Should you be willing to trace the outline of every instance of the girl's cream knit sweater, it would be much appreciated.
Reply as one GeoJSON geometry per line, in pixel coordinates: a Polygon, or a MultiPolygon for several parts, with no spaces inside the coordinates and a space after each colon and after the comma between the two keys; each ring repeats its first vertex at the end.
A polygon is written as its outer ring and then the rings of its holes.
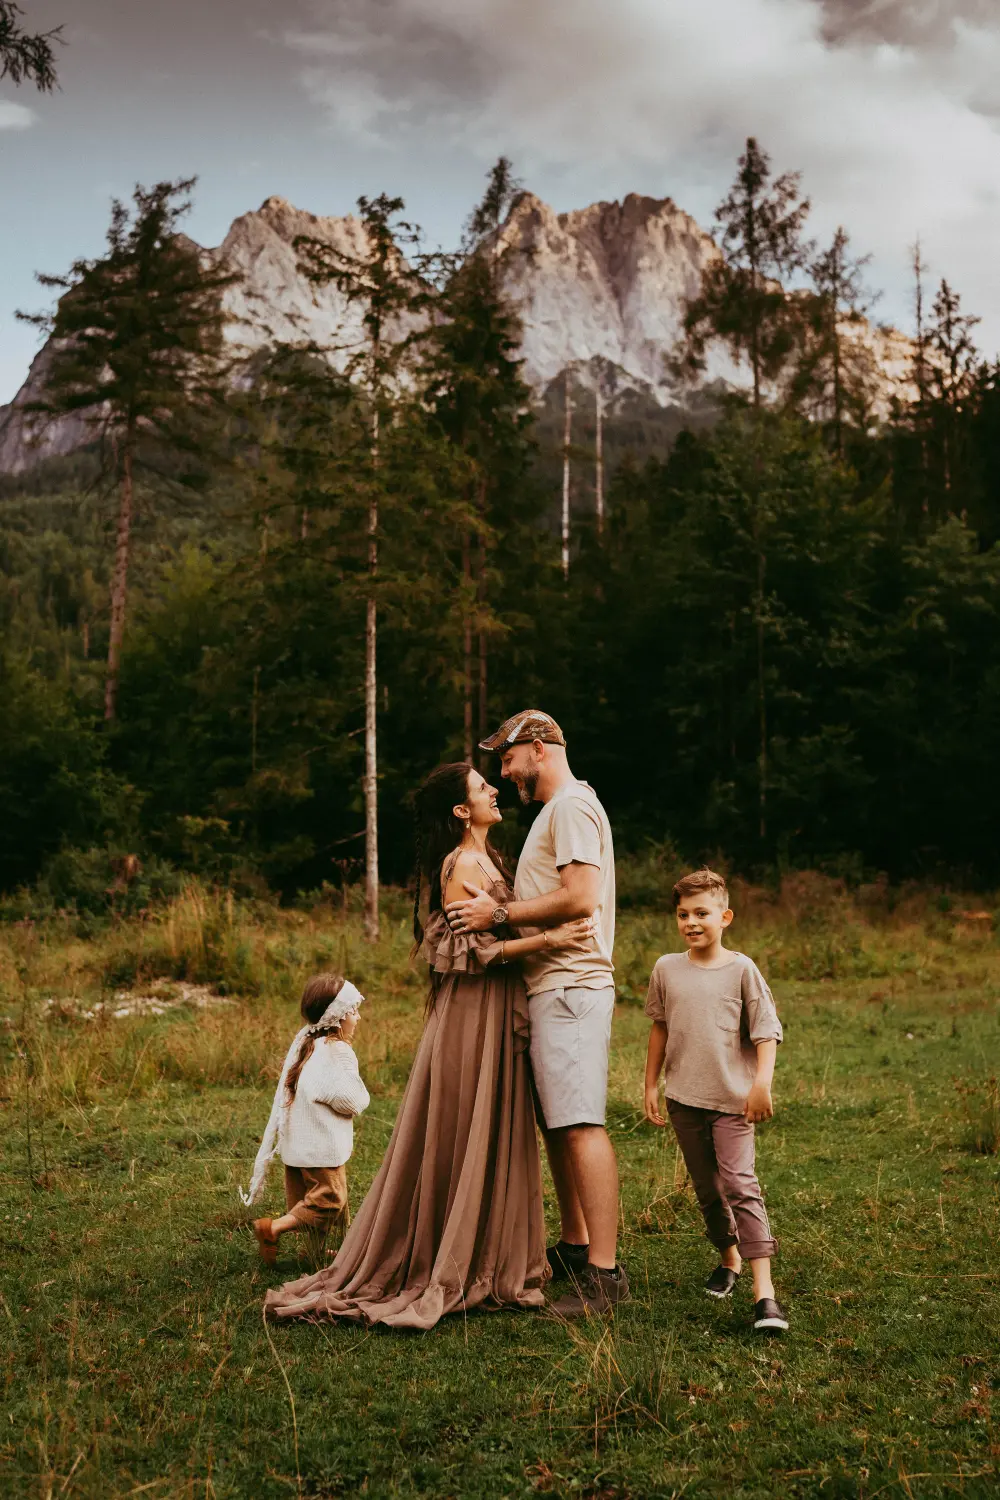
{"type": "Polygon", "coordinates": [[[360,1076],[356,1054],[347,1043],[333,1038],[319,1037],[299,1076],[295,1096],[290,1105],[282,1109],[279,1127],[279,1151],[284,1165],[302,1167],[332,1167],[341,1165],[349,1159],[353,1148],[353,1116],[362,1112],[370,1103],[370,1096],[360,1076]]]}
{"type": "Polygon", "coordinates": [[[294,1100],[288,1103],[286,1078],[309,1031],[305,1027],[295,1037],[286,1056],[272,1104],[271,1114],[257,1155],[248,1193],[239,1188],[240,1200],[247,1206],[257,1202],[263,1190],[269,1162],[279,1152],[285,1165],[299,1167],[337,1167],[348,1161],[353,1149],[353,1116],[364,1110],[371,1100],[361,1079],[355,1052],[346,1042],[327,1036],[317,1036],[313,1050],[299,1076],[294,1100]]]}

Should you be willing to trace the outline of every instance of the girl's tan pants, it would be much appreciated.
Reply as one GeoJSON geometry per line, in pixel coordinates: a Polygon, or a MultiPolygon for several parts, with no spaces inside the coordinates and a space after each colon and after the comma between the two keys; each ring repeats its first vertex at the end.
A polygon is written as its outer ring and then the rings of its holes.
{"type": "Polygon", "coordinates": [[[303,1228],[327,1230],[339,1222],[349,1223],[349,1213],[346,1169],[344,1165],[331,1168],[284,1166],[285,1193],[287,1210],[303,1228]]]}

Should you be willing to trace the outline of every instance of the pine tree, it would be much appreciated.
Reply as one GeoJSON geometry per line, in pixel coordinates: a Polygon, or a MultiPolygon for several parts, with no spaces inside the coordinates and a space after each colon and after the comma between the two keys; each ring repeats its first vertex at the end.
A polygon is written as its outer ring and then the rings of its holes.
{"type": "Polygon", "coordinates": [[[865,286],[863,276],[871,256],[855,257],[850,252],[850,240],[845,228],[839,226],[829,245],[810,262],[811,291],[804,296],[801,311],[802,341],[788,389],[789,405],[806,410],[824,422],[833,451],[841,458],[844,453],[845,426],[865,427],[875,382],[875,358],[863,337],[865,316],[875,300],[865,286]]]}
{"type": "Polygon", "coordinates": [[[913,363],[914,377],[918,402],[921,407],[926,403],[928,384],[928,345],[924,311],[924,300],[923,279],[926,269],[922,255],[922,248],[918,237],[911,249],[911,262],[914,284],[914,301],[915,333],[913,363]]]}
{"type": "Polygon", "coordinates": [[[61,41],[61,26],[48,32],[32,34],[25,32],[19,19],[23,13],[21,7],[12,0],[0,0],[0,80],[8,76],[16,86],[24,82],[32,82],[40,92],[51,92],[57,85],[58,81],[55,64],[55,44],[61,41]]]}
{"type": "Polygon", "coordinates": [[[25,409],[53,418],[73,413],[84,418],[100,441],[104,470],[115,477],[119,497],[105,694],[105,720],[115,719],[119,671],[125,626],[136,469],[145,453],[159,450],[191,465],[205,450],[207,429],[225,397],[230,361],[225,353],[222,293],[238,279],[219,264],[204,263],[198,247],[178,233],[178,221],[189,209],[194,178],[135,188],[132,209],[114,199],[105,257],[95,260],[77,260],[65,276],[37,275],[40,284],[63,292],[53,313],[21,317],[46,331],[53,345],[41,397],[25,409]]]}
{"type": "MultiPolygon", "coordinates": [[[[353,783],[356,697],[349,684],[363,683],[366,642],[358,652],[356,619],[365,616],[372,585],[369,568],[368,506],[373,478],[370,410],[361,390],[331,364],[326,349],[279,344],[258,360],[238,406],[245,436],[247,490],[260,543],[256,556],[243,570],[238,601],[252,600],[234,674],[249,707],[249,776],[227,791],[227,810],[239,811],[242,837],[272,868],[276,851],[267,849],[266,824],[280,809],[283,825],[282,856],[312,861],[326,845],[321,830],[353,867],[356,833],[341,832],[325,786],[331,779],[353,783]],[[327,815],[318,819],[317,801],[327,815]]],[[[342,812],[353,823],[350,795],[342,812]]],[[[329,875],[328,861],[320,861],[321,879],[329,875]]]]}
{"type": "Polygon", "coordinates": [[[781,374],[795,348],[798,335],[798,309],[784,282],[803,267],[810,252],[801,235],[811,205],[799,196],[800,173],[788,172],[773,180],[769,158],[753,137],[749,137],[729,193],[716,210],[715,222],[722,253],[704,271],[699,295],[687,304],[682,364],[693,372],[703,369],[706,346],[713,339],[722,339],[736,359],[748,359],[752,375],[753,404],[756,410],[761,405],[765,382],[781,374]]]}
{"type": "MultiPolygon", "coordinates": [[[[784,283],[804,266],[811,250],[801,235],[811,204],[800,196],[800,175],[790,171],[773,180],[770,161],[753,137],[749,137],[730,191],[715,212],[721,254],[704,272],[699,296],[687,305],[682,363],[691,371],[703,368],[706,346],[712,338],[722,339],[736,359],[747,358],[751,368],[753,410],[760,414],[765,382],[781,377],[801,342],[801,304],[784,283]]],[[[752,530],[757,576],[755,620],[758,721],[758,787],[760,840],[767,838],[768,738],[765,656],[766,552],[762,504],[752,530]]]]}
{"type": "MultiPolygon", "coordinates": [[[[464,254],[487,270],[490,309],[482,308],[489,319],[500,324],[500,348],[492,351],[492,375],[514,376],[514,385],[519,391],[508,391],[504,415],[508,422],[515,411],[512,401],[520,393],[527,402],[528,392],[510,366],[517,363],[516,346],[520,330],[504,298],[503,279],[512,251],[503,243],[501,230],[522,190],[522,182],[515,176],[511,160],[501,155],[490,171],[484,196],[467,221],[464,254]]],[[[480,621],[478,629],[478,690],[477,741],[488,733],[488,653],[489,640],[487,511],[489,504],[489,477],[484,472],[475,488],[479,518],[479,543],[476,564],[476,598],[480,621]]]]}
{"type": "Polygon", "coordinates": [[[793,862],[815,858],[818,848],[855,838],[860,797],[869,813],[874,800],[852,724],[853,694],[886,687],[876,644],[871,637],[869,581],[879,542],[879,507],[857,497],[852,477],[827,450],[813,424],[789,414],[731,408],[707,431],[682,434],[667,461],[618,469],[605,556],[608,629],[603,677],[596,679],[590,643],[574,664],[599,723],[590,757],[607,757],[602,774],[620,800],[615,825],[640,843],[669,834],[695,860],[719,846],[737,849],[745,867],[782,852],[793,862]],[[762,845],[759,821],[759,545],[767,550],[766,671],[769,747],[766,841],[762,845]],[[704,779],[693,803],[686,792],[700,774],[704,779]],[[604,687],[608,706],[598,705],[594,681],[604,687]]]}
{"type": "Polygon", "coordinates": [[[420,242],[416,227],[402,219],[404,200],[382,194],[377,199],[359,198],[358,206],[367,244],[366,254],[354,257],[327,242],[304,236],[294,242],[305,273],[315,285],[335,284],[348,301],[362,307],[363,341],[349,362],[349,372],[364,393],[369,408],[371,469],[368,487],[367,557],[370,586],[366,606],[365,703],[365,931],[369,941],[377,941],[379,930],[377,700],[377,612],[376,585],[379,561],[380,452],[383,429],[392,419],[402,365],[411,347],[417,322],[430,306],[431,290],[414,265],[408,264],[403,248],[411,250],[420,242]]]}
{"type": "Polygon", "coordinates": [[[960,420],[964,407],[975,389],[980,360],[971,330],[982,320],[961,312],[960,298],[946,280],[942,278],[932,309],[932,322],[928,331],[931,359],[930,377],[933,417],[939,436],[942,481],[946,505],[950,504],[962,457],[960,420]]]}
{"type": "Polygon", "coordinates": [[[918,438],[920,451],[920,508],[925,514],[928,508],[928,473],[929,465],[928,442],[929,394],[929,348],[924,309],[924,280],[925,269],[919,237],[911,248],[915,327],[915,333],[912,368],[916,397],[907,416],[918,438]]]}
{"type": "Polygon", "coordinates": [[[522,190],[522,182],[514,175],[512,163],[507,157],[501,156],[490,171],[484,196],[470,215],[466,225],[463,248],[465,255],[484,255],[490,268],[494,292],[499,294],[509,250],[502,241],[501,229],[522,190]]]}
{"type": "Polygon", "coordinates": [[[427,342],[423,371],[426,399],[445,436],[460,456],[462,501],[466,518],[462,531],[463,747],[467,758],[488,729],[488,656],[490,640],[502,627],[490,604],[490,552],[499,531],[514,528],[515,491],[523,480],[527,458],[530,394],[520,374],[519,324],[505,297],[503,282],[510,252],[502,242],[501,228],[519,189],[507,158],[500,158],[490,173],[484,198],[468,218],[462,256],[452,265],[436,305],[436,323],[427,342]]]}

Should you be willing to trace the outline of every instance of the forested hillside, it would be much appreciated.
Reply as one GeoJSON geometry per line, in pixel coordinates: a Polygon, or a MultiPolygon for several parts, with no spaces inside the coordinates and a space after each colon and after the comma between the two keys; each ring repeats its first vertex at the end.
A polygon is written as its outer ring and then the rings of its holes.
{"type": "Polygon", "coordinates": [[[947,283],[922,288],[910,399],[877,416],[872,374],[851,334],[862,301],[860,270],[844,240],[825,251],[807,245],[797,182],[774,178],[751,142],[718,223],[723,255],[689,310],[687,342],[663,357],[696,364],[708,330],[751,370],[753,394],[704,405],[678,435],[636,396],[606,416],[603,520],[597,524],[594,424],[581,397],[568,456],[571,506],[567,568],[560,519],[564,454],[558,388],[540,408],[521,379],[517,321],[505,300],[495,233],[511,184],[501,163],[458,255],[431,263],[415,260],[398,201],[364,204],[371,256],[354,261],[305,242],[297,248],[318,285],[334,281],[361,306],[365,331],[346,370],[334,371],[320,347],[278,345],[232,379],[209,316],[196,340],[191,302],[212,293],[174,226],[189,184],[164,184],[159,223],[143,240],[153,194],[122,210],[105,261],[72,267],[48,330],[76,342],[75,364],[54,369],[47,396],[51,411],[82,411],[94,425],[89,449],[5,482],[0,501],[0,828],[0,881],[20,908],[142,899],[181,870],[282,894],[358,878],[365,853],[365,750],[375,754],[382,877],[404,881],[412,858],[407,794],[435,762],[468,754],[480,732],[520,706],[542,705],[566,727],[574,769],[599,788],[623,850],[670,840],[688,857],[722,859],[747,873],[808,863],[844,873],[996,880],[1000,709],[1000,399],[997,368],[976,349],[974,324],[947,283]],[[104,341],[85,369],[80,352],[98,315],[104,341]],[[113,594],[121,624],[120,657],[109,662],[113,594]],[[129,894],[125,855],[144,867],[129,894]]]}

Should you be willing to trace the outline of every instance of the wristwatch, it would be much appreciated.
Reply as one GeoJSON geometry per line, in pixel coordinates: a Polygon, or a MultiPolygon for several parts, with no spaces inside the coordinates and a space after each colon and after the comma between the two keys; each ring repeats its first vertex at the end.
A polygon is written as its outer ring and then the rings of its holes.
{"type": "Polygon", "coordinates": [[[504,906],[499,906],[493,910],[491,918],[491,926],[496,927],[506,925],[509,920],[508,908],[504,906]]]}

